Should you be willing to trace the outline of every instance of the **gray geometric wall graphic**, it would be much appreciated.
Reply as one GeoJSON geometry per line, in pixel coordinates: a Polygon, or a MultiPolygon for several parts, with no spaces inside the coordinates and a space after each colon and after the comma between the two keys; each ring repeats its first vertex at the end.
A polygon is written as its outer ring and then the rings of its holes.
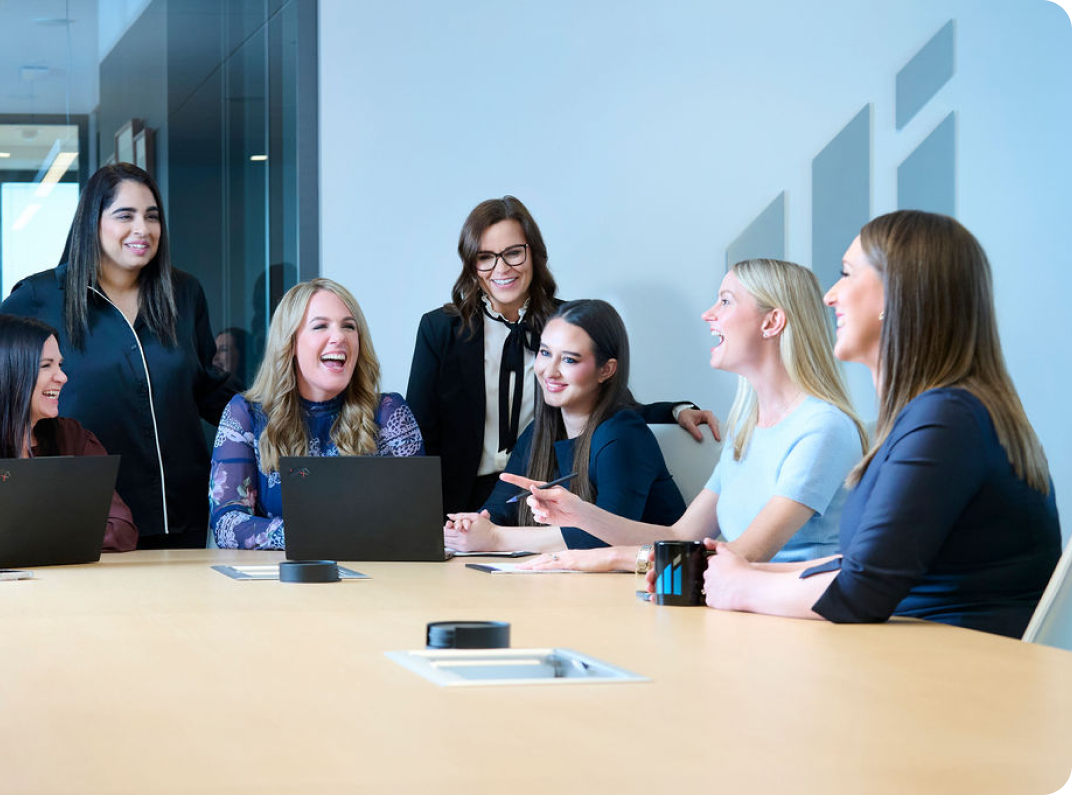
{"type": "Polygon", "coordinates": [[[812,161],[812,269],[825,289],[837,281],[843,255],[848,245],[871,216],[871,105],[867,104],[812,161]]]}
{"type": "Polygon", "coordinates": [[[740,234],[726,249],[726,269],[742,260],[754,258],[765,258],[784,259],[786,255],[786,213],[785,209],[786,195],[783,190],[740,234]]]}
{"type": "Polygon", "coordinates": [[[955,112],[951,112],[935,129],[897,168],[897,206],[901,209],[917,209],[953,216],[956,210],[955,193],[956,125],[955,112]]]}
{"type": "Polygon", "coordinates": [[[901,130],[953,75],[955,70],[955,21],[950,19],[931,39],[896,75],[895,113],[897,130],[901,130]]]}
{"type": "MultiPolygon", "coordinates": [[[[842,256],[847,246],[872,215],[872,106],[868,103],[812,160],[812,235],[811,268],[825,289],[838,280],[842,256]]],[[[956,117],[951,112],[897,168],[897,207],[905,209],[913,208],[954,215],[956,207],[956,117]]],[[[953,76],[955,71],[955,20],[951,19],[916,53],[896,75],[894,118],[900,132],[953,76]]],[[[727,266],[752,256],[786,256],[786,199],[784,191],[750,223],[726,249],[727,266]]]]}

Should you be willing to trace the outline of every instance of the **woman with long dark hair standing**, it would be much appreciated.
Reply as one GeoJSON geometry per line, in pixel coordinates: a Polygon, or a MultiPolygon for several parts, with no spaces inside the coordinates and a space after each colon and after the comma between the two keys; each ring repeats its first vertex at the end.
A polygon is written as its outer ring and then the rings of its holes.
{"type": "Polygon", "coordinates": [[[228,375],[211,366],[215,346],[202,287],[193,276],[171,267],[162,198],[152,176],[131,164],[122,163],[103,167],[90,178],[81,196],[59,267],[20,280],[0,308],[3,312],[38,318],[57,328],[71,384],[63,391],[59,413],[75,419],[97,436],[110,453],[122,455],[117,490],[130,507],[140,532],[139,547],[199,547],[205,544],[208,521],[204,490],[209,470],[209,456],[199,418],[215,424],[234,390],[228,375]]]}

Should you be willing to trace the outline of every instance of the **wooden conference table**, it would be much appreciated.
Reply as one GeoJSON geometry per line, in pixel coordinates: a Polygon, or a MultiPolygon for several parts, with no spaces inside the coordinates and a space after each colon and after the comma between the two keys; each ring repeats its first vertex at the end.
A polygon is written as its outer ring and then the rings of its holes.
{"type": "Polygon", "coordinates": [[[1053,793],[1072,772],[1072,653],[914,620],[871,626],[842,626],[689,608],[656,607],[637,601],[633,575],[490,575],[467,569],[461,561],[438,564],[351,563],[372,579],[315,585],[230,580],[209,564],[276,561],[281,554],[208,550],[106,554],[100,564],[37,569],[36,580],[0,583],[0,793],[318,793],[335,792],[446,793],[869,793],[1053,793]],[[513,647],[569,647],[652,678],[646,683],[440,688],[384,657],[384,650],[422,649],[426,622],[450,619],[498,619],[511,622],[513,647]]]}

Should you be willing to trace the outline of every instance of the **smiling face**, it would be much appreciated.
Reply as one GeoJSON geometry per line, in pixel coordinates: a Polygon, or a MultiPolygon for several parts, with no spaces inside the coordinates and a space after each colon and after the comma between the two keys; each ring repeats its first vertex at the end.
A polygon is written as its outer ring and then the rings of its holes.
{"type": "Polygon", "coordinates": [[[839,360],[862,363],[877,373],[880,348],[882,321],[881,316],[885,307],[884,288],[882,278],[863,251],[859,236],[852,243],[844,256],[841,279],[824,296],[824,302],[835,310],[837,322],[837,336],[834,352],[839,360]]]}
{"type": "Polygon", "coordinates": [[[548,322],[543,331],[533,370],[542,389],[544,402],[574,415],[585,415],[590,414],[597,400],[600,384],[613,376],[617,368],[617,360],[611,358],[601,366],[597,362],[591,338],[584,330],[557,317],[548,322]]]}
{"type": "Polygon", "coordinates": [[[708,325],[716,344],[711,350],[710,367],[744,375],[758,361],[759,352],[764,341],[763,326],[767,315],[760,310],[755,300],[731,270],[724,278],[720,286],[717,302],[701,316],[708,325]]]}
{"type": "MultiPolygon", "coordinates": [[[[507,264],[502,257],[498,258],[493,269],[485,272],[476,271],[481,288],[489,298],[494,309],[511,321],[517,320],[520,309],[527,300],[532,279],[532,259],[527,251],[525,261],[516,267],[507,264]]],[[[521,224],[514,219],[508,219],[489,226],[482,234],[477,258],[478,264],[483,253],[498,254],[511,247],[522,246],[527,243],[521,224]]]]}
{"type": "Polygon", "coordinates": [[[144,184],[128,180],[119,183],[113,202],[102,211],[99,227],[102,271],[138,272],[154,258],[157,252],[161,231],[161,213],[151,190],[144,184]]]}
{"type": "Polygon", "coordinates": [[[300,396],[314,402],[327,401],[342,393],[350,382],[359,356],[360,344],[357,322],[344,302],[331,291],[321,290],[313,294],[308,304],[294,342],[297,384],[300,396]]]}
{"type": "Polygon", "coordinates": [[[54,418],[58,416],[58,402],[61,389],[68,379],[62,370],[62,359],[55,336],[49,336],[45,342],[42,349],[38,374],[31,401],[31,426],[44,418],[54,418]]]}

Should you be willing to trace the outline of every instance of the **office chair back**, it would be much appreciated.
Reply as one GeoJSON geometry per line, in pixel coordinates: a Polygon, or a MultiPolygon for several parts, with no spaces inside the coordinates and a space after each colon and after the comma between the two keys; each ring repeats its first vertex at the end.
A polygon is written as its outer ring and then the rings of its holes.
{"type": "Polygon", "coordinates": [[[1068,543],[1023,637],[1023,641],[1040,643],[1072,651],[1072,569],[1072,543],[1068,543]]]}
{"type": "Polygon", "coordinates": [[[667,466],[686,503],[690,503],[700,493],[713,471],[721,450],[721,443],[714,441],[707,426],[702,426],[703,442],[698,442],[686,431],[678,425],[662,424],[648,426],[657,440],[667,466]]]}

